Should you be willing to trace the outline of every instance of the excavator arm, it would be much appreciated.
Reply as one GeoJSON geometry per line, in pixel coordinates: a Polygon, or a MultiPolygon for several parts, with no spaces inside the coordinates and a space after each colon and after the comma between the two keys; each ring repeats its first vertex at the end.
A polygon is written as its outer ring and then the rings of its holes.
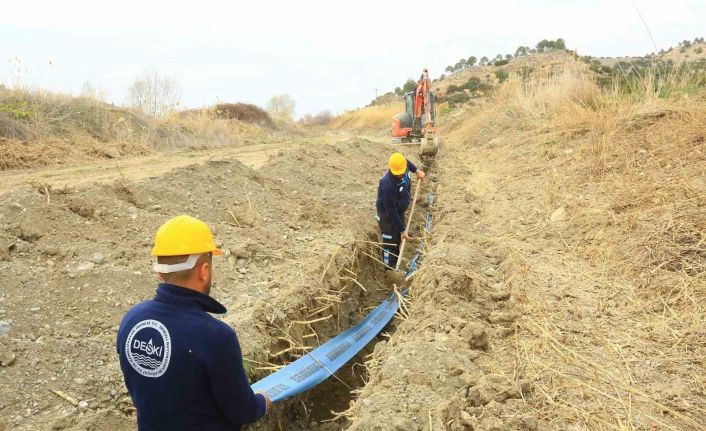
{"type": "Polygon", "coordinates": [[[428,69],[425,68],[417,84],[415,91],[414,114],[415,122],[415,126],[421,129],[421,118],[423,114],[425,118],[425,132],[430,132],[433,127],[433,123],[430,99],[431,81],[428,74],[428,69]]]}
{"type": "Polygon", "coordinates": [[[428,69],[424,67],[423,72],[418,81],[414,91],[405,94],[405,113],[398,114],[393,117],[392,126],[392,132],[393,142],[396,138],[402,142],[421,142],[421,155],[434,155],[438,150],[439,139],[436,135],[434,104],[434,95],[431,89],[431,81],[428,73],[428,69]]]}

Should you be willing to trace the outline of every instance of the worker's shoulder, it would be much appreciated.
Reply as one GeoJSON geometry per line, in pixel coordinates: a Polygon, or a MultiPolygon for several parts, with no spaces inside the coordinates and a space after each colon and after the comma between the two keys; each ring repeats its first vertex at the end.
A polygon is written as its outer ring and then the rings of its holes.
{"type": "Polygon", "coordinates": [[[231,338],[235,336],[235,330],[226,323],[214,317],[207,313],[204,313],[199,315],[195,315],[192,323],[191,321],[191,329],[195,329],[195,332],[209,339],[224,340],[231,338]]]}
{"type": "Polygon", "coordinates": [[[391,191],[395,190],[396,186],[395,181],[393,181],[392,177],[387,173],[380,179],[380,183],[379,187],[383,190],[381,191],[391,191]]]}
{"type": "Polygon", "coordinates": [[[200,325],[196,325],[198,336],[203,346],[209,351],[217,351],[222,350],[225,346],[229,346],[237,342],[237,337],[234,329],[224,322],[210,316],[209,320],[201,321],[200,325]]]}
{"type": "Polygon", "coordinates": [[[126,313],[123,318],[122,323],[125,323],[130,320],[137,317],[138,318],[147,314],[148,314],[154,305],[154,300],[148,300],[137,304],[130,308],[126,313]]]}
{"type": "Polygon", "coordinates": [[[216,318],[212,316],[207,314],[207,319],[204,319],[203,322],[206,327],[206,329],[217,335],[224,337],[230,337],[236,334],[233,328],[223,321],[216,318]]]}

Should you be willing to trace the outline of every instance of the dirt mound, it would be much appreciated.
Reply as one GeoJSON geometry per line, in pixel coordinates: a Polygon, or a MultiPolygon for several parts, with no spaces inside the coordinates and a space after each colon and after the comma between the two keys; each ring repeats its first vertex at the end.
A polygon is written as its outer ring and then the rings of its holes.
{"type": "MultiPolygon", "coordinates": [[[[156,278],[149,273],[149,251],[154,231],[165,219],[180,213],[190,213],[210,223],[227,255],[215,261],[213,294],[232,311],[224,319],[237,329],[252,379],[262,376],[331,337],[361,317],[386,294],[384,275],[372,267],[375,250],[374,195],[378,177],[385,168],[385,157],[379,157],[382,148],[365,140],[281,150],[258,172],[230,159],[175,169],[167,174],[135,182],[123,180],[81,188],[57,189],[40,185],[0,195],[0,269],[7,279],[0,295],[0,408],[5,426],[14,429],[112,429],[110,423],[135,424],[124,416],[135,414],[122,383],[114,345],[118,321],[129,307],[152,296],[156,278]],[[57,390],[82,403],[78,407],[50,390],[57,390]]],[[[311,418],[307,412],[317,402],[314,395],[281,404],[263,428],[267,430],[283,420],[306,429],[311,418]]],[[[347,387],[340,395],[345,408],[350,395],[347,387]]]]}

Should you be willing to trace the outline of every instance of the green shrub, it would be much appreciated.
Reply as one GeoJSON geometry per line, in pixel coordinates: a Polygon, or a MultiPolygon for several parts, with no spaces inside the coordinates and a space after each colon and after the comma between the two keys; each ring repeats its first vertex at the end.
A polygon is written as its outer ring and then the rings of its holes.
{"type": "Polygon", "coordinates": [[[508,64],[509,62],[509,60],[508,59],[504,59],[502,60],[498,60],[494,61],[493,65],[496,66],[503,66],[508,64]]]}
{"type": "Polygon", "coordinates": [[[29,119],[33,113],[27,101],[18,101],[17,102],[11,101],[4,103],[0,104],[0,112],[4,112],[10,115],[16,119],[21,120],[29,119]]]}
{"type": "Polygon", "coordinates": [[[703,48],[701,47],[699,47],[694,50],[695,54],[699,54],[703,53],[703,48]]]}
{"type": "Polygon", "coordinates": [[[483,93],[487,94],[493,90],[493,86],[487,83],[480,83],[478,87],[478,91],[482,91],[483,93]]]}
{"type": "Polygon", "coordinates": [[[524,79],[527,79],[534,72],[534,68],[529,66],[524,66],[520,68],[518,72],[520,76],[524,79]]]}
{"type": "Polygon", "coordinates": [[[447,92],[447,94],[450,94],[455,93],[461,90],[461,89],[458,85],[454,84],[450,84],[448,87],[447,92]]]}
{"type": "Polygon", "coordinates": [[[477,91],[479,89],[479,85],[481,81],[479,77],[473,76],[466,83],[462,84],[459,88],[459,90],[463,90],[467,89],[473,92],[477,91]]]}
{"type": "Polygon", "coordinates": [[[509,76],[508,72],[503,69],[498,69],[500,70],[495,71],[495,75],[501,83],[507,80],[509,76]]]}
{"type": "Polygon", "coordinates": [[[470,100],[470,96],[464,93],[458,93],[449,97],[448,100],[450,106],[454,106],[466,103],[470,100]]]}
{"type": "Polygon", "coordinates": [[[255,105],[244,103],[222,103],[213,107],[218,117],[228,119],[234,119],[245,122],[270,126],[273,124],[270,115],[263,109],[255,105]]]}

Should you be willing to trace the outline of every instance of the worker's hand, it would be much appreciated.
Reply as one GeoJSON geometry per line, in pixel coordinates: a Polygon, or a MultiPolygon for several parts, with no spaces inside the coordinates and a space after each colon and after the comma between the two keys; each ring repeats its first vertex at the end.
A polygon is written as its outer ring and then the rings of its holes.
{"type": "Polygon", "coordinates": [[[418,169],[416,173],[418,179],[421,180],[425,178],[425,172],[419,169],[418,169]]]}
{"type": "Polygon", "coordinates": [[[272,405],[272,400],[264,394],[265,393],[261,391],[257,391],[256,393],[261,394],[265,400],[266,402],[266,410],[265,414],[269,413],[270,410],[272,405]]]}
{"type": "Polygon", "coordinates": [[[405,231],[406,232],[402,232],[400,236],[401,240],[406,240],[411,238],[411,237],[409,233],[405,231]]]}

